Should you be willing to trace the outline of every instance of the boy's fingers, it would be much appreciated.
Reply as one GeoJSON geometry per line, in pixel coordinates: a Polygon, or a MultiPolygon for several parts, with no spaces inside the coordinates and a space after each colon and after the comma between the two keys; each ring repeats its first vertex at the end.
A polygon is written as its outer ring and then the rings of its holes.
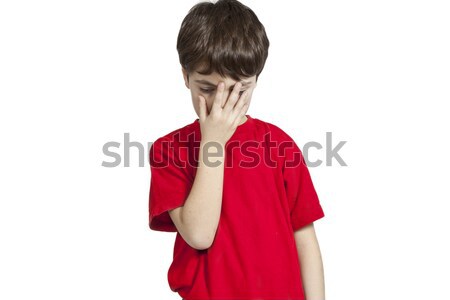
{"type": "Polygon", "coordinates": [[[214,101],[212,105],[211,111],[215,110],[222,109],[222,100],[224,92],[224,84],[223,82],[219,82],[216,95],[214,101]]]}
{"type": "Polygon", "coordinates": [[[248,108],[248,103],[245,103],[239,110],[239,114],[237,116],[235,120],[235,124],[234,124],[236,128],[239,124],[239,123],[243,116],[245,116],[246,113],[248,108]]]}
{"type": "Polygon", "coordinates": [[[201,121],[203,122],[205,120],[206,116],[206,102],[202,96],[199,96],[199,111],[200,116],[199,116],[201,121]]]}
{"type": "Polygon", "coordinates": [[[224,106],[224,110],[228,110],[229,111],[233,110],[233,109],[240,97],[239,93],[242,86],[243,85],[239,82],[237,82],[234,87],[233,91],[232,92],[229,96],[224,106]]]}
{"type": "Polygon", "coordinates": [[[242,117],[241,116],[241,110],[243,106],[247,104],[246,97],[247,99],[248,94],[248,90],[247,90],[243,92],[243,93],[240,97],[233,109],[233,115],[238,118],[242,117]]]}

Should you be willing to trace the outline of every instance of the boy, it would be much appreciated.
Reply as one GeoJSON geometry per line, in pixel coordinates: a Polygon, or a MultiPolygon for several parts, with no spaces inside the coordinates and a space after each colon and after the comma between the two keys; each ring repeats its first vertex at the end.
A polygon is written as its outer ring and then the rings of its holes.
{"type": "Polygon", "coordinates": [[[324,214],[301,151],[291,137],[277,126],[246,114],[255,87],[268,55],[269,42],[263,26],[251,9],[235,0],[220,0],[215,3],[201,2],[194,6],[182,22],[177,42],[177,47],[186,88],[190,89],[194,108],[199,118],[187,125],[158,138],[150,148],[151,177],[149,199],[149,225],[152,230],[177,232],[172,263],[168,271],[169,287],[185,300],[233,299],[246,300],[254,299],[269,300],[325,300],[322,259],[313,224],[315,220],[322,218],[324,214]]]}

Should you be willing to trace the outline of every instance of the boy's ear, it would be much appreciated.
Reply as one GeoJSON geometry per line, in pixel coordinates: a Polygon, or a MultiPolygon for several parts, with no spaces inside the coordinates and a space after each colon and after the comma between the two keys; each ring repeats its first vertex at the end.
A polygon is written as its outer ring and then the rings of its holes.
{"type": "Polygon", "coordinates": [[[185,86],[189,89],[190,89],[189,86],[189,75],[185,68],[183,67],[182,66],[182,71],[184,80],[185,82],[185,86]]]}

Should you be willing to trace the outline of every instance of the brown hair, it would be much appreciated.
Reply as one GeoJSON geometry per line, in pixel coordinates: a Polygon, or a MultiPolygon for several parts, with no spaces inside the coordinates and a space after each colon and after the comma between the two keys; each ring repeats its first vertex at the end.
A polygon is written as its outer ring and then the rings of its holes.
{"type": "Polygon", "coordinates": [[[215,3],[207,2],[201,2],[192,7],[182,22],[177,41],[177,48],[180,64],[190,73],[196,71],[204,75],[208,75],[215,71],[223,77],[230,77],[239,82],[244,77],[251,77],[255,75],[257,80],[264,67],[268,54],[269,42],[263,25],[253,11],[248,7],[236,0],[219,0],[215,3]]]}

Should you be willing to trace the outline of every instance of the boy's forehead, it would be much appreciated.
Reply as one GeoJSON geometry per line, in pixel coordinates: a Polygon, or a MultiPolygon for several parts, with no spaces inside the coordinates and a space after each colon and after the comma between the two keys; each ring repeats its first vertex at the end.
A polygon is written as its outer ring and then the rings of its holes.
{"type": "MultiPolygon", "coordinates": [[[[212,85],[217,86],[217,84],[221,81],[225,82],[225,85],[232,85],[236,83],[237,81],[230,77],[221,77],[218,73],[214,72],[212,74],[208,75],[203,75],[197,72],[195,72],[194,78],[193,78],[196,83],[208,85],[212,85]]],[[[253,77],[243,79],[241,82],[244,86],[249,85],[253,83],[253,77]]]]}

